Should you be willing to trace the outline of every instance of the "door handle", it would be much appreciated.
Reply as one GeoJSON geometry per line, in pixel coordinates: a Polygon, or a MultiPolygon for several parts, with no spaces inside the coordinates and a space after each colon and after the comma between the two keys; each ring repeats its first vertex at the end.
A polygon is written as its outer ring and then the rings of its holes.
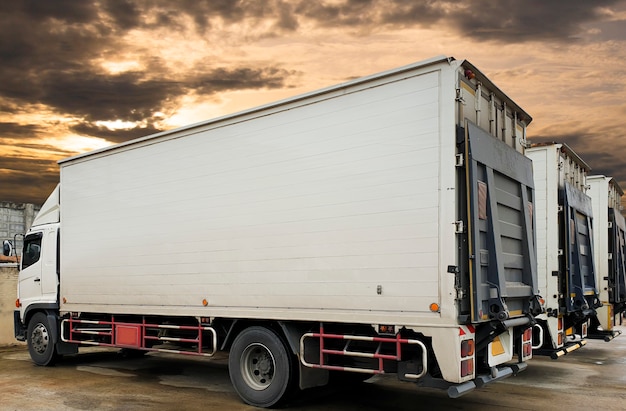
{"type": "Polygon", "coordinates": [[[41,281],[40,278],[36,278],[35,277],[34,282],[40,282],[41,281]]]}

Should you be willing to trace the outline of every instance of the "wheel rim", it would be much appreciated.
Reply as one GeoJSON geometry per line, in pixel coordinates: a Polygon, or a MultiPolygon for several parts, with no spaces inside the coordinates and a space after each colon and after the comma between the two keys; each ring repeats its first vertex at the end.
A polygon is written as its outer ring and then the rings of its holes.
{"type": "Polygon", "coordinates": [[[265,345],[259,343],[255,343],[247,346],[242,354],[241,369],[241,375],[248,386],[253,389],[259,391],[265,389],[271,385],[274,376],[275,368],[275,363],[274,358],[271,352],[265,345]]]}
{"type": "Polygon", "coordinates": [[[48,347],[49,341],[49,334],[47,328],[43,324],[39,323],[34,328],[32,332],[31,339],[31,345],[34,350],[39,354],[43,354],[48,347]]]}

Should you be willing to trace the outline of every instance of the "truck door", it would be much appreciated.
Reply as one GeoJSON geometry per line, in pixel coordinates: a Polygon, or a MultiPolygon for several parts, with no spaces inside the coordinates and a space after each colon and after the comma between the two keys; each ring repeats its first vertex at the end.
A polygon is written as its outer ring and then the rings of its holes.
{"type": "Polygon", "coordinates": [[[599,305],[599,301],[595,284],[595,271],[593,257],[592,212],[592,202],[591,198],[566,181],[561,194],[563,198],[564,238],[565,276],[565,298],[567,312],[574,312],[590,308],[595,308],[599,305]]]}
{"type": "Polygon", "coordinates": [[[626,223],[621,213],[613,208],[609,208],[609,251],[611,254],[609,274],[609,302],[615,304],[622,304],[626,302],[626,223]]]}
{"type": "Polygon", "coordinates": [[[43,244],[41,256],[41,290],[43,298],[46,300],[56,301],[59,282],[58,268],[59,256],[58,242],[59,238],[59,231],[54,227],[50,227],[45,230],[43,240],[43,244]]]}
{"type": "Polygon", "coordinates": [[[466,120],[465,129],[465,167],[467,210],[467,229],[468,267],[471,298],[470,305],[472,323],[496,319],[502,320],[531,313],[534,308],[531,301],[537,294],[537,284],[535,242],[533,227],[533,206],[534,186],[531,160],[492,136],[471,122],[466,120]]]}
{"type": "Polygon", "coordinates": [[[34,302],[40,301],[42,296],[42,290],[41,286],[42,276],[42,269],[41,256],[43,232],[36,232],[27,235],[24,240],[24,243],[21,262],[21,268],[18,279],[19,292],[18,296],[22,305],[24,308],[34,302]]]}

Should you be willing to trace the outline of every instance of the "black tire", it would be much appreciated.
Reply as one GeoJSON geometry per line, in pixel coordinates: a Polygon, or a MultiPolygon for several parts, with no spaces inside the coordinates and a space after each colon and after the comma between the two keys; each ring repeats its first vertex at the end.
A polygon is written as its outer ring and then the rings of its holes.
{"type": "Polygon", "coordinates": [[[229,373],[231,381],[236,391],[245,402],[256,407],[270,407],[275,406],[287,399],[295,380],[294,357],[278,334],[268,328],[257,326],[253,326],[242,331],[235,339],[232,345],[229,356],[229,373]]]}
{"type": "Polygon", "coordinates": [[[27,344],[31,358],[35,364],[42,366],[52,366],[58,358],[58,354],[56,352],[56,345],[51,332],[51,327],[47,316],[43,313],[37,313],[29,320],[27,335],[27,344]]]}

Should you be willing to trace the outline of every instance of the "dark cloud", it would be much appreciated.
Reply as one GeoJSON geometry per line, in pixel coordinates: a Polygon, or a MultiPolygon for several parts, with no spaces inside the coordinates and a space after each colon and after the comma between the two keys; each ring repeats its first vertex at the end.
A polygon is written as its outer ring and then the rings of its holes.
{"type": "Polygon", "coordinates": [[[528,41],[541,40],[568,41],[581,34],[584,24],[593,22],[604,15],[602,8],[614,6],[619,0],[600,0],[592,2],[585,0],[522,0],[467,0],[462,2],[455,0],[433,0],[425,1],[403,0],[388,1],[382,0],[347,0],[342,2],[329,4],[302,0],[294,10],[297,18],[314,22],[321,27],[346,27],[358,29],[359,33],[375,31],[382,29],[408,27],[430,27],[438,25],[442,28],[477,40],[504,43],[520,43],[528,41]]]}
{"type": "Polygon", "coordinates": [[[394,27],[441,25],[481,40],[517,42],[542,38],[567,39],[577,34],[581,24],[592,21],[599,16],[598,8],[611,6],[615,1],[558,0],[547,2],[541,0],[513,1],[469,0],[461,3],[450,0],[416,2],[407,0],[348,0],[336,3],[271,1],[191,0],[180,1],[114,0],[98,2],[62,0],[48,2],[34,1],[2,2],[0,12],[0,77],[7,80],[0,83],[0,99],[8,99],[17,104],[44,104],[60,114],[92,121],[110,120],[141,121],[153,117],[155,113],[175,111],[177,98],[191,92],[208,95],[229,90],[285,87],[286,80],[296,74],[273,66],[257,68],[241,67],[226,69],[207,63],[194,75],[173,73],[165,63],[148,54],[135,56],[147,69],[140,71],[111,74],[93,63],[100,58],[113,56],[126,45],[120,44],[122,36],[130,30],[137,28],[149,29],[157,24],[180,22],[181,15],[191,17],[200,33],[209,30],[217,20],[230,24],[246,21],[252,25],[258,21],[269,19],[275,23],[266,27],[267,32],[258,35],[271,35],[273,30],[294,31],[305,21],[323,27],[356,27],[362,32],[394,27]]]}
{"type": "MultiPolygon", "coordinates": [[[[183,0],[179,1],[163,0],[51,0],[0,1],[0,110],[5,114],[0,125],[0,138],[12,138],[46,136],[46,129],[54,124],[22,124],[5,115],[12,113],[24,114],[31,110],[44,111],[72,121],[71,131],[83,135],[99,137],[112,142],[120,142],[160,131],[159,120],[176,112],[183,96],[192,94],[210,99],[225,91],[286,88],[297,80],[299,73],[284,69],[279,62],[249,62],[237,65],[227,61],[205,60],[185,72],[176,70],[140,44],[129,44],[126,35],[136,30],[149,34],[166,28],[172,32],[201,36],[208,50],[223,31],[243,27],[241,36],[227,39],[230,47],[271,36],[288,36],[304,27],[340,30],[359,36],[398,29],[436,27],[477,41],[505,44],[547,40],[557,44],[572,41],[587,30],[587,38],[615,38],[624,32],[623,24],[615,22],[602,26],[604,13],[617,6],[618,0],[525,0],[466,0],[462,2],[454,0],[350,0],[327,2],[304,0],[183,0]],[[125,53],[131,53],[140,69],[116,73],[106,71],[99,63],[113,60],[125,53]],[[138,124],[134,128],[112,131],[98,122],[116,120],[138,124]]],[[[11,172],[11,185],[33,180],[47,187],[56,180],[55,167],[37,165],[34,172],[26,165],[0,154],[0,162],[4,175],[11,172]]],[[[613,158],[594,157],[606,164],[613,164],[613,158]]]]}
{"type": "Polygon", "coordinates": [[[106,11],[106,14],[112,17],[116,26],[123,30],[129,30],[137,27],[141,25],[141,12],[138,6],[135,2],[128,0],[111,0],[103,2],[103,10],[106,11]]]}
{"type": "Polygon", "coordinates": [[[38,80],[39,87],[38,102],[53,107],[61,113],[69,113],[73,116],[84,118],[89,121],[104,121],[109,120],[138,121],[152,117],[156,111],[165,111],[164,107],[174,98],[183,94],[184,88],[179,82],[154,79],[144,79],[145,74],[141,72],[129,72],[113,75],[105,75],[89,68],[59,72],[41,76],[38,80]]]}
{"type": "Polygon", "coordinates": [[[517,1],[513,0],[498,1],[482,0],[472,0],[466,4],[470,6],[451,13],[449,17],[460,33],[464,33],[479,40],[489,40],[499,42],[522,42],[532,40],[544,40],[567,41],[581,34],[583,24],[594,21],[603,15],[602,7],[610,7],[618,3],[618,0],[599,0],[591,2],[586,0],[554,0],[550,1],[536,0],[517,1]]]}
{"type": "Polygon", "coordinates": [[[28,167],[23,167],[25,160],[21,159],[2,158],[2,162],[0,168],[0,176],[2,196],[1,201],[6,201],[18,203],[30,203],[41,205],[59,181],[58,170],[58,166],[55,160],[51,159],[47,160],[28,160],[28,167]]]}
{"type": "Polygon", "coordinates": [[[281,88],[286,87],[285,79],[297,75],[296,71],[289,71],[273,67],[257,69],[259,68],[240,67],[235,69],[217,68],[206,73],[201,72],[187,80],[191,91],[200,94],[205,94],[210,95],[219,92],[241,89],[281,88]]]}
{"type": "MultiPolygon", "coordinates": [[[[404,6],[393,1],[392,3],[373,0],[348,0],[341,3],[326,4],[321,2],[307,1],[300,2],[295,10],[296,14],[305,19],[314,21],[319,25],[323,27],[338,27],[342,26],[353,27],[358,27],[362,29],[373,29],[377,24],[384,23],[384,19],[380,19],[380,12],[385,13],[389,6],[393,11],[404,6]]],[[[416,24],[420,21],[414,21],[416,24]]]]}
{"type": "Polygon", "coordinates": [[[160,132],[165,130],[157,127],[153,124],[146,126],[139,126],[127,129],[120,129],[112,130],[106,127],[96,125],[90,122],[82,122],[75,126],[71,127],[71,130],[76,133],[81,135],[101,138],[114,143],[120,143],[160,132]]]}
{"type": "MultiPolygon", "coordinates": [[[[103,56],[115,56],[117,50],[123,50],[120,40],[121,35],[129,30],[149,23],[141,20],[142,15],[151,13],[152,2],[130,1],[81,2],[63,7],[63,2],[33,2],[3,2],[0,8],[0,77],[7,80],[0,83],[0,99],[9,100],[15,105],[32,104],[43,104],[61,115],[91,121],[112,121],[117,120],[139,122],[151,118],[158,112],[173,112],[179,97],[191,93],[209,95],[226,90],[272,88],[284,87],[286,79],[295,73],[273,66],[257,68],[250,67],[220,68],[205,63],[197,73],[176,74],[171,71],[164,62],[148,54],[135,56],[146,66],[145,70],[112,74],[92,62],[103,56]]],[[[169,10],[203,19],[219,16],[230,21],[237,21],[251,16],[262,17],[264,13],[260,2],[243,3],[228,1],[190,1],[178,3],[155,2],[159,15],[164,17],[169,10]]],[[[289,20],[284,16],[281,21],[289,20]]]]}
{"type": "Polygon", "coordinates": [[[0,136],[9,137],[36,136],[42,131],[42,127],[38,125],[28,124],[22,124],[15,122],[0,122],[0,136]]]}

